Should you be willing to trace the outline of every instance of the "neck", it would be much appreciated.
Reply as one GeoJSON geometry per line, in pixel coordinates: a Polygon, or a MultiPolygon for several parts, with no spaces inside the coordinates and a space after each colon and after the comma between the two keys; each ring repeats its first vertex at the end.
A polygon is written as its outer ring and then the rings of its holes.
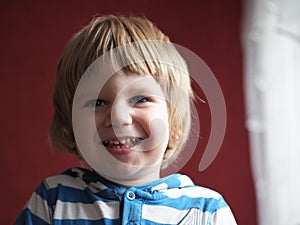
{"type": "Polygon", "coordinates": [[[114,177],[109,177],[103,176],[104,178],[128,188],[135,186],[137,186],[152,182],[157,180],[160,179],[160,171],[157,171],[153,172],[146,174],[136,174],[131,177],[123,178],[125,179],[114,177]]]}

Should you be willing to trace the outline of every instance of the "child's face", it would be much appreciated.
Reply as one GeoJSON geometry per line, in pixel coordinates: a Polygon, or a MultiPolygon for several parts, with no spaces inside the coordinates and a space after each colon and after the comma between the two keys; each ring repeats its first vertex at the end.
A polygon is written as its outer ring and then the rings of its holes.
{"type": "Polygon", "coordinates": [[[89,151],[79,149],[82,155],[89,164],[101,175],[117,182],[126,183],[127,180],[136,180],[137,184],[148,182],[159,177],[159,173],[162,160],[165,151],[167,147],[169,137],[168,114],[167,104],[160,86],[152,76],[144,76],[133,74],[117,73],[110,78],[105,84],[99,94],[97,99],[84,98],[84,107],[79,126],[86,136],[92,137],[88,146],[93,150],[89,151]],[[96,130],[91,128],[89,120],[85,120],[83,117],[95,119],[93,121],[96,125],[96,130]],[[137,181],[142,178],[142,181],[137,181]]]}

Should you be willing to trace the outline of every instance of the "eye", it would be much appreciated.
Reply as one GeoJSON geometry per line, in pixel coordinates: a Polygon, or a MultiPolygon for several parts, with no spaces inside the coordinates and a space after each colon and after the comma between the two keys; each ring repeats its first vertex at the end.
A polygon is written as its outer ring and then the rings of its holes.
{"type": "Polygon", "coordinates": [[[149,100],[147,97],[143,96],[135,96],[131,98],[129,102],[132,104],[136,104],[148,102],[149,100]]]}
{"type": "Polygon", "coordinates": [[[85,106],[90,108],[94,108],[102,106],[105,106],[106,104],[104,100],[98,99],[94,99],[96,100],[91,100],[87,102],[85,106]]]}

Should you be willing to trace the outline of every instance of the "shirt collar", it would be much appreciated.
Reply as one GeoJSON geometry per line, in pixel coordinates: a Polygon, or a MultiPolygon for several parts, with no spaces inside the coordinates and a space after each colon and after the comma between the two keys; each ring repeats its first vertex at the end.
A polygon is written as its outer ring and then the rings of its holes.
{"type": "Polygon", "coordinates": [[[135,192],[139,197],[147,199],[156,199],[165,197],[163,193],[169,189],[180,188],[191,186],[194,186],[194,184],[188,176],[180,174],[174,174],[146,184],[135,186],[128,188],[116,183],[110,181],[98,175],[95,171],[91,171],[86,169],[78,168],[72,168],[73,176],[75,171],[77,172],[77,176],[80,176],[83,181],[92,189],[96,190],[97,195],[105,198],[112,199],[121,198],[126,191],[130,190],[135,192]]]}

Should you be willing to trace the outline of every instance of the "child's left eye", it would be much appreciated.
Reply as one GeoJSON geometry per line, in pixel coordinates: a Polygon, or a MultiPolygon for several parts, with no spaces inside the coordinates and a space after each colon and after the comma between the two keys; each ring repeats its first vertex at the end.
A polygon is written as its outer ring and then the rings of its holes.
{"type": "Polygon", "coordinates": [[[149,99],[147,97],[143,96],[135,96],[131,98],[130,101],[131,104],[144,103],[149,101],[149,99]]]}

